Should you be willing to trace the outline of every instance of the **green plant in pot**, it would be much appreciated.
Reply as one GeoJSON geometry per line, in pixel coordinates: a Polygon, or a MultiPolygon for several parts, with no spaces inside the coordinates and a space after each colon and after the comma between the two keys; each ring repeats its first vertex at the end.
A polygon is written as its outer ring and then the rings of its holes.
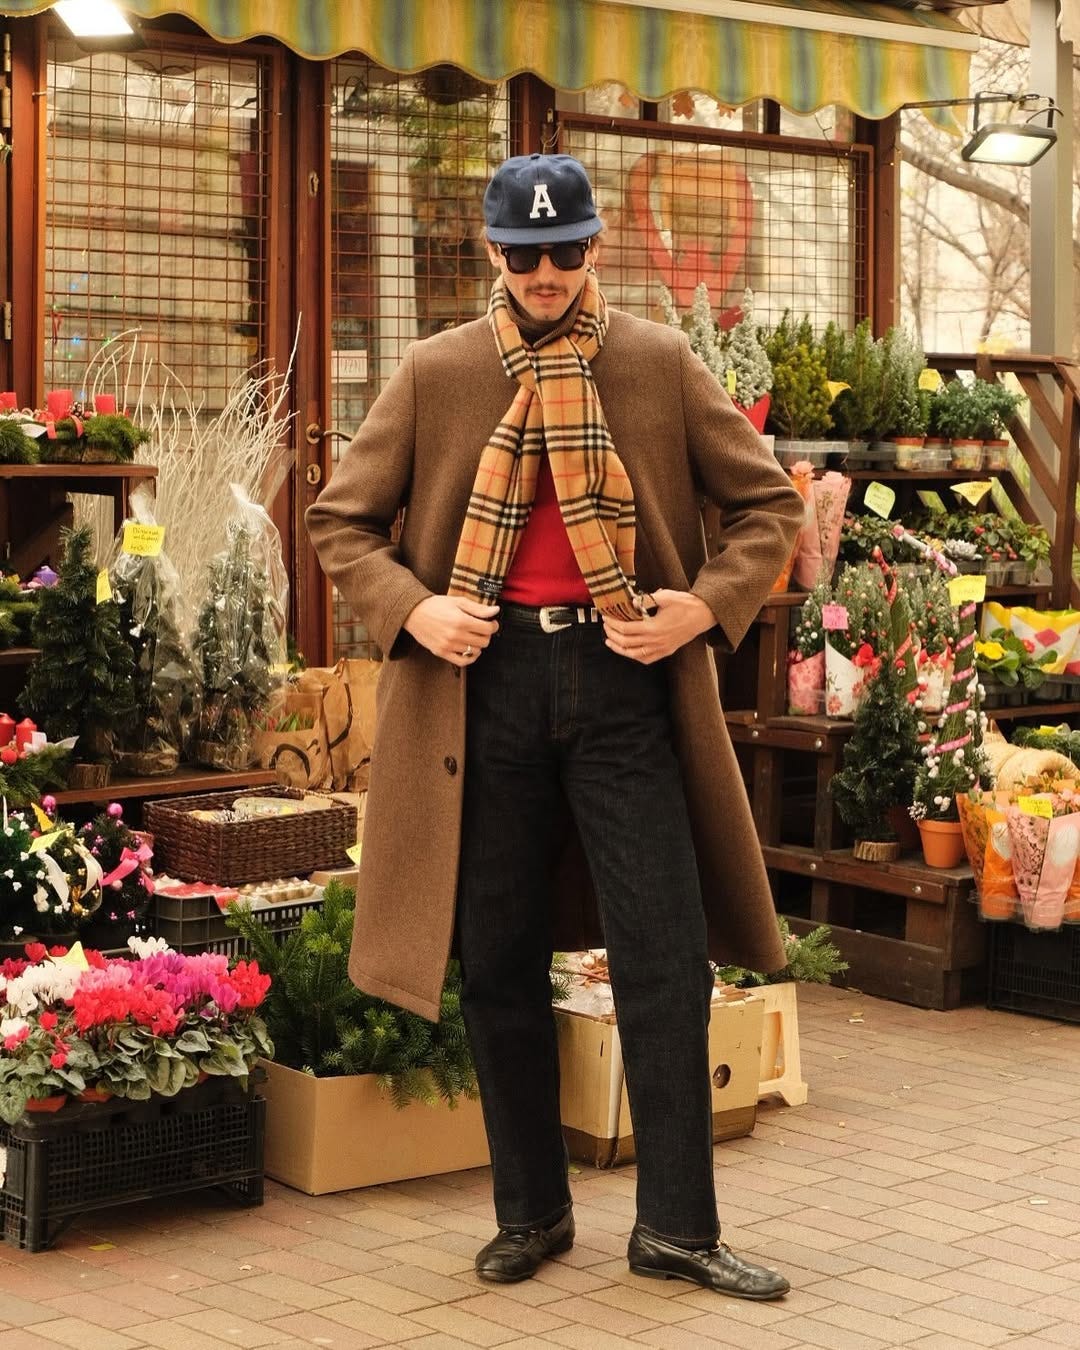
{"type": "Polygon", "coordinates": [[[876,417],[871,429],[872,435],[878,440],[901,437],[918,441],[925,436],[928,411],[928,399],[918,387],[919,376],[925,365],[925,358],[921,348],[903,328],[890,327],[881,342],[880,393],[876,417]]]}
{"type": "Polygon", "coordinates": [[[822,344],[829,381],[849,386],[837,394],[830,408],[836,434],[842,439],[857,442],[867,440],[876,422],[881,397],[882,345],[873,337],[869,319],[863,319],[849,336],[833,322],[827,327],[822,344]]]}
{"type": "Polygon", "coordinates": [[[805,327],[801,326],[803,340],[798,340],[801,330],[792,330],[785,315],[780,325],[765,342],[765,348],[772,364],[773,376],[769,425],[779,436],[791,439],[813,439],[823,437],[832,426],[829,410],[831,399],[824,355],[812,342],[805,341],[805,327]]]}
{"type": "Polygon", "coordinates": [[[937,421],[943,432],[953,443],[952,467],[962,469],[979,469],[982,461],[982,452],[980,430],[985,420],[984,397],[975,384],[969,385],[956,378],[936,397],[941,401],[937,406],[937,421]]]}

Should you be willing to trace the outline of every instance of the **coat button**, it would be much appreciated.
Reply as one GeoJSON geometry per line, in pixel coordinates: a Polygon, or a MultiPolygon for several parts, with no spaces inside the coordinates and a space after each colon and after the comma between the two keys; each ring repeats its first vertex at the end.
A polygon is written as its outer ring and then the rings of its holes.
{"type": "Polygon", "coordinates": [[[447,756],[444,760],[444,766],[447,772],[452,776],[456,774],[457,770],[457,760],[452,756],[447,756]]]}

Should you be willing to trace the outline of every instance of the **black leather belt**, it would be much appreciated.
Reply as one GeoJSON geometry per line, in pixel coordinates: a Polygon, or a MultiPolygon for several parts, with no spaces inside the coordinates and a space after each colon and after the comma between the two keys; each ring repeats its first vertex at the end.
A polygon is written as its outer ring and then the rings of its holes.
{"type": "Polygon", "coordinates": [[[511,602],[501,602],[502,615],[509,621],[540,629],[546,633],[554,633],[575,625],[601,623],[601,612],[593,606],[552,605],[540,607],[527,606],[511,602]]]}

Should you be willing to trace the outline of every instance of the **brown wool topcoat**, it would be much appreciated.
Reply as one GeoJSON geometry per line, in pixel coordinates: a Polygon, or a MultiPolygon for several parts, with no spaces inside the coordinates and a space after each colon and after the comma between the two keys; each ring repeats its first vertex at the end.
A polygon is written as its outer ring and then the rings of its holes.
{"type": "MultiPolygon", "coordinates": [[[[322,567],[387,656],[382,673],[349,974],[364,991],[435,1020],[453,931],[465,760],[465,686],[468,675],[417,645],[401,626],[414,606],[431,594],[445,593],[480,454],[515,393],[502,367],[486,318],[412,345],[305,519],[322,567]],[[391,545],[390,528],[401,503],[408,505],[400,541],[391,545]]],[[[591,368],[615,447],[633,483],[637,515],[636,564],[639,588],[691,590],[706,602],[719,623],[707,638],[729,648],[741,641],[787,557],[803,519],[804,503],[764,444],[678,331],[609,309],[610,331],[591,368]],[[704,495],[721,507],[720,551],[706,562],[700,507],[704,495]]],[[[764,971],[786,964],[752,815],[719,703],[715,666],[704,636],[686,645],[668,660],[674,732],[690,809],[713,959],[764,971]]],[[[595,904],[579,842],[570,828],[556,875],[554,942],[562,951],[602,945],[595,904]]]]}

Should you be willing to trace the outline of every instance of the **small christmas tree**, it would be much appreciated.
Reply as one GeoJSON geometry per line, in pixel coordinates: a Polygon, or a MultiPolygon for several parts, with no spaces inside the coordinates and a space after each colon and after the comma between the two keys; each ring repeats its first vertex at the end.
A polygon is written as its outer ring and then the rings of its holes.
{"type": "Polygon", "coordinates": [[[56,584],[41,591],[31,634],[40,650],[21,698],[22,706],[36,718],[52,742],[77,735],[76,759],[80,762],[106,764],[111,760],[113,729],[132,717],[134,709],[132,650],[120,634],[118,606],[111,600],[97,603],[97,574],[90,561],[91,530],[87,527],[63,532],[64,554],[56,584]]]}
{"type": "Polygon", "coordinates": [[[85,946],[106,950],[125,947],[129,937],[145,935],[149,930],[146,916],[153,887],[150,865],[151,852],[148,845],[124,823],[121,804],[114,802],[79,829],[78,838],[83,847],[96,859],[103,873],[99,904],[95,911],[86,915],[80,923],[80,936],[85,946]]]}
{"type": "Polygon", "coordinates": [[[252,535],[243,525],[230,526],[230,548],[209,563],[207,593],[199,614],[193,647],[203,673],[202,707],[196,746],[196,761],[210,767],[240,770],[250,766],[254,754],[253,740],[257,716],[266,704],[271,688],[271,651],[276,642],[269,606],[267,575],[252,557],[252,535]]]}
{"type": "Polygon", "coordinates": [[[113,571],[114,593],[120,606],[121,628],[133,648],[135,716],[117,736],[117,762],[122,770],[139,776],[172,773],[185,749],[198,708],[200,684],[189,646],[180,633],[176,574],[163,555],[137,556],[121,553],[113,571]]]}
{"type": "Polygon", "coordinates": [[[900,849],[872,849],[865,845],[879,843],[895,845],[896,832],[889,820],[889,809],[910,804],[918,759],[915,715],[900,672],[892,656],[886,652],[856,712],[853,732],[843,750],[843,768],[831,779],[830,790],[842,819],[855,830],[855,856],[879,861],[896,854],[900,849]]]}
{"type": "Polygon", "coordinates": [[[748,289],[744,293],[741,317],[728,332],[724,346],[724,363],[728,370],[734,371],[734,400],[747,410],[771,390],[773,378],[772,366],[764,346],[758,336],[753,320],[753,292],[748,289]]]}

